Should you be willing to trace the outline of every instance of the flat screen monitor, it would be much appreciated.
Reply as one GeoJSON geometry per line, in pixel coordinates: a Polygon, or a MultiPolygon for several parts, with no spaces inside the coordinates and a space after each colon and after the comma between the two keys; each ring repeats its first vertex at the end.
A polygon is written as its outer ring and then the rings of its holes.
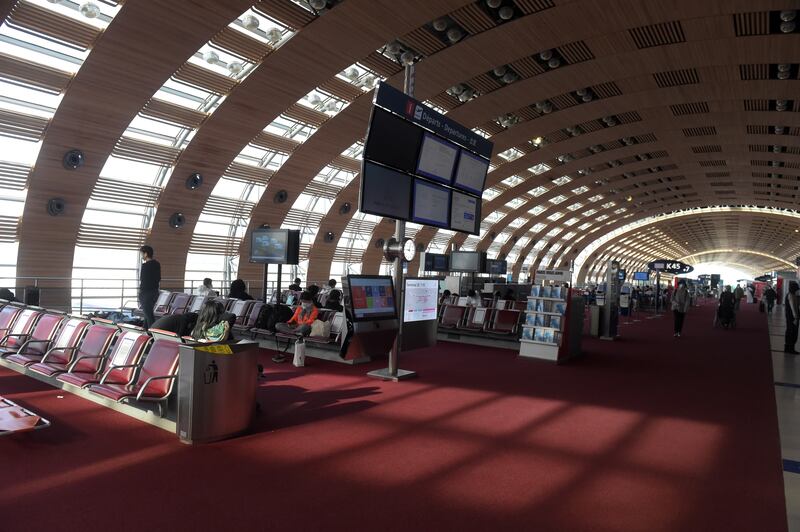
{"type": "Polygon", "coordinates": [[[486,259],[486,273],[497,275],[503,275],[507,273],[507,260],[500,260],[486,259]]]}
{"type": "Polygon", "coordinates": [[[298,264],[299,260],[299,231],[284,229],[258,228],[253,230],[251,237],[251,244],[250,263],[276,264],[298,264]]]}
{"type": "Polygon", "coordinates": [[[478,195],[482,195],[489,164],[487,160],[462,149],[460,155],[453,183],[454,186],[478,195]]]}
{"type": "Polygon", "coordinates": [[[422,145],[417,166],[417,174],[423,176],[442,182],[448,185],[451,184],[453,172],[458,154],[458,148],[454,145],[430,133],[426,132],[423,137],[422,145]]]}
{"type": "Polygon", "coordinates": [[[624,269],[620,269],[619,271],[618,269],[618,280],[624,282],[626,278],[626,272],[624,269]]]}
{"type": "Polygon", "coordinates": [[[397,318],[392,278],[387,276],[348,275],[348,287],[350,295],[350,303],[354,321],[367,321],[393,319],[397,318]]]}
{"type": "Polygon", "coordinates": [[[633,280],[636,281],[648,281],[649,279],[649,272],[634,272],[633,280]]]}
{"type": "Polygon", "coordinates": [[[405,278],[405,290],[403,319],[405,323],[423,321],[437,320],[437,310],[439,287],[439,281],[435,278],[405,278]]]}
{"type": "Polygon", "coordinates": [[[414,124],[380,108],[374,107],[365,145],[364,158],[374,161],[411,173],[416,170],[422,137],[424,130],[414,124]]]}
{"type": "Polygon", "coordinates": [[[449,271],[449,256],[442,254],[426,253],[425,256],[424,271],[444,272],[449,271]]]}
{"type": "Polygon", "coordinates": [[[412,210],[410,220],[414,222],[445,228],[448,228],[451,191],[443,187],[426,182],[420,179],[414,179],[414,190],[412,210]]]}
{"type": "Polygon", "coordinates": [[[404,220],[408,220],[411,203],[413,177],[398,171],[368,161],[364,161],[361,184],[359,203],[359,209],[363,212],[375,215],[404,220]]]}
{"type": "Polygon", "coordinates": [[[452,195],[450,213],[450,229],[456,231],[461,231],[473,234],[479,234],[479,228],[481,199],[453,190],[452,195]]]}
{"type": "Polygon", "coordinates": [[[482,270],[482,252],[468,252],[454,251],[450,253],[450,271],[453,272],[480,273],[482,270]]]}

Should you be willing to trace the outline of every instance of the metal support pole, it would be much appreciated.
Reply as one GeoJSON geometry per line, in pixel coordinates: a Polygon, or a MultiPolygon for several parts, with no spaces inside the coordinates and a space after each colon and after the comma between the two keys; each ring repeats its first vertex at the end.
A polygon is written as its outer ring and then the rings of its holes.
{"type": "MultiPolygon", "coordinates": [[[[276,303],[280,303],[281,290],[282,272],[282,265],[278,264],[277,280],[274,291],[276,295],[276,303]]],[[[266,291],[266,286],[265,289],[266,291]]]]}
{"type": "Polygon", "coordinates": [[[268,303],[267,298],[267,291],[268,269],[268,264],[264,264],[263,277],[263,301],[266,305],[268,303]]]}

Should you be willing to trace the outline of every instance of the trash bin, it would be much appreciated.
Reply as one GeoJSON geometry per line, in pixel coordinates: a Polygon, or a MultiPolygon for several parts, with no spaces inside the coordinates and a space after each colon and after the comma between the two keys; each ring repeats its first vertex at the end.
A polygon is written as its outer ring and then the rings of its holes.
{"type": "Polygon", "coordinates": [[[602,314],[602,307],[595,305],[590,305],[590,335],[594,337],[600,337],[600,326],[602,314]]]}
{"type": "Polygon", "coordinates": [[[258,373],[257,366],[258,344],[254,342],[232,344],[180,345],[178,388],[177,434],[181,442],[190,444],[209,442],[228,438],[245,432],[251,424],[255,411],[258,373]]]}

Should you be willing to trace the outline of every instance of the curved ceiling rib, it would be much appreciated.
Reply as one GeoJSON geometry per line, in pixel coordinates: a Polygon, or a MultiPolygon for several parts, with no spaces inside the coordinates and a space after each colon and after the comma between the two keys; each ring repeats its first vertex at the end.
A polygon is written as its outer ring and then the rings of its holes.
{"type": "Polygon", "coordinates": [[[74,246],[84,210],[104,163],[128,124],[161,84],[214,33],[226,25],[245,8],[248,2],[205,0],[154,0],[150,2],[127,2],[94,46],[91,53],[71,83],[45,134],[41,151],[29,180],[29,189],[21,226],[17,276],[71,277],[74,246]],[[66,170],[61,163],[66,150],[78,148],[84,152],[85,164],[77,170],[66,170]],[[67,202],[64,214],[56,218],[48,216],[46,206],[48,199],[61,196],[67,202]]]}
{"type": "Polygon", "coordinates": [[[242,149],[268,125],[305,95],[353,63],[353,58],[365,57],[386,43],[392,36],[405,33],[464,4],[467,0],[450,0],[435,3],[417,2],[411,5],[385,0],[348,0],[328,12],[295,36],[265,60],[263,65],[238,86],[208,121],[199,130],[180,158],[172,175],[183,176],[198,171],[205,176],[205,185],[193,193],[187,193],[180,179],[171,179],[164,192],[156,216],[151,238],[153,245],[165,251],[169,276],[179,278],[185,274],[185,262],[196,221],[205,202],[214,186],[242,149]],[[168,217],[178,210],[187,217],[187,224],[178,231],[169,227],[168,217]]]}

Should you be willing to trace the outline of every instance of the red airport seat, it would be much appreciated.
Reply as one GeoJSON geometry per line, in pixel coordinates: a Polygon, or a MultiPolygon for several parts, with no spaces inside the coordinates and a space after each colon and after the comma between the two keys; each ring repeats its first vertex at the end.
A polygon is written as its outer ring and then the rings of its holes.
{"type": "Polygon", "coordinates": [[[190,300],[192,296],[188,294],[184,293],[176,293],[169,305],[168,314],[182,314],[186,312],[190,300]]]}
{"type": "Polygon", "coordinates": [[[10,329],[6,332],[2,333],[2,337],[0,337],[0,357],[4,357],[10,354],[17,352],[22,345],[30,336],[36,323],[42,312],[31,308],[25,308],[19,314],[10,329]]]}
{"type": "Polygon", "coordinates": [[[68,318],[61,328],[56,338],[40,361],[33,363],[27,367],[32,371],[47,376],[53,376],[66,371],[70,363],[76,356],[81,344],[81,340],[83,336],[90,324],[86,320],[75,318],[68,318]]]}
{"type": "Polygon", "coordinates": [[[233,300],[229,307],[228,311],[236,316],[236,324],[240,324],[247,316],[251,307],[255,302],[251,300],[233,300]]]}
{"type": "Polygon", "coordinates": [[[0,310],[0,338],[10,331],[17,318],[21,312],[23,308],[9,303],[0,310]]]}
{"type": "Polygon", "coordinates": [[[463,321],[468,307],[463,306],[449,305],[443,305],[442,311],[439,323],[439,326],[445,328],[456,328],[460,326],[463,321]]]}
{"type": "MultiPolygon", "coordinates": [[[[69,372],[60,374],[57,379],[63,382],[79,387],[85,387],[91,384],[96,384],[110,372],[105,382],[117,384],[128,384],[132,380],[134,371],[128,366],[138,361],[150,339],[147,334],[139,331],[127,330],[118,336],[110,355],[106,356],[96,354],[79,356],[70,367],[69,372]],[[113,366],[126,366],[121,369],[114,369],[113,366]]],[[[89,337],[89,333],[84,341],[84,345],[89,337]]]]}
{"type": "Polygon", "coordinates": [[[24,366],[28,366],[40,361],[47,351],[61,324],[65,321],[65,316],[58,314],[45,314],[41,316],[29,337],[19,347],[15,353],[5,355],[6,360],[24,366]]]}
{"type": "Polygon", "coordinates": [[[192,312],[197,313],[201,310],[203,305],[207,301],[207,296],[197,295],[193,296],[187,308],[187,312],[192,312]]]}
{"type": "Polygon", "coordinates": [[[161,291],[157,300],[154,307],[154,316],[160,317],[166,314],[169,310],[169,306],[176,294],[175,292],[161,291]]]}
{"type": "Polygon", "coordinates": [[[488,322],[490,321],[490,317],[491,309],[482,307],[469,307],[463,324],[460,328],[468,330],[483,330],[488,322]]]}
{"type": "Polygon", "coordinates": [[[118,402],[123,402],[132,400],[156,402],[159,406],[159,412],[163,416],[162,402],[168,398],[172,391],[177,376],[179,357],[179,342],[163,338],[154,341],[144,361],[122,365],[112,364],[106,371],[99,383],[89,385],[89,391],[118,402]],[[139,373],[127,382],[114,382],[113,373],[124,369],[139,373]]]}
{"type": "Polygon", "coordinates": [[[262,301],[254,302],[245,316],[237,316],[236,323],[233,329],[241,332],[249,330],[255,326],[264,304],[262,301]]]}
{"type": "Polygon", "coordinates": [[[512,334],[516,333],[521,313],[517,310],[503,309],[495,309],[492,317],[486,330],[490,332],[505,334],[512,334]]]}

